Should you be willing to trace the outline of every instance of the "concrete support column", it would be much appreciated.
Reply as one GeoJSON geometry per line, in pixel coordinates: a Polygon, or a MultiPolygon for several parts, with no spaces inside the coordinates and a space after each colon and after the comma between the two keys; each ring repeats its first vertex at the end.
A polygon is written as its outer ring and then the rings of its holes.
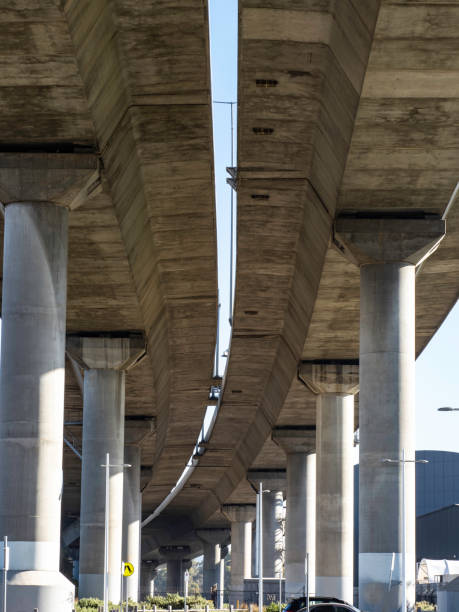
{"type": "Polygon", "coordinates": [[[141,562],[140,569],[140,600],[145,601],[146,597],[152,595],[152,581],[157,573],[156,567],[157,567],[156,563],[148,562],[141,562]]]}
{"type": "Polygon", "coordinates": [[[220,545],[218,544],[204,543],[203,576],[203,594],[206,599],[211,599],[212,593],[212,588],[216,585],[218,591],[220,559],[220,545]]]}
{"type": "Polygon", "coordinates": [[[135,601],[139,600],[140,571],[140,533],[141,511],[140,473],[141,463],[141,451],[139,446],[135,445],[125,445],[124,454],[124,462],[132,467],[124,471],[123,504],[123,536],[122,555],[123,561],[128,561],[134,564],[134,573],[132,576],[125,578],[125,589],[126,597],[135,601]]]}
{"type": "Polygon", "coordinates": [[[7,535],[10,549],[10,565],[8,595],[8,612],[38,608],[42,612],[54,610],[70,611],[73,606],[73,585],[59,573],[64,392],[68,210],[50,203],[11,203],[5,207],[0,386],[0,534],[7,535]]]}
{"type": "Polygon", "coordinates": [[[262,518],[263,530],[263,573],[264,577],[278,577],[283,570],[283,551],[284,547],[282,526],[283,514],[283,505],[284,493],[286,489],[286,474],[285,470],[280,469],[278,470],[250,470],[247,475],[247,479],[258,492],[260,481],[266,491],[271,491],[263,494],[263,514],[262,518]]]}
{"type": "Polygon", "coordinates": [[[255,518],[255,505],[248,505],[224,505],[222,508],[223,512],[231,523],[231,570],[230,603],[234,605],[238,602],[244,602],[244,580],[251,577],[252,532],[252,523],[255,518]]]}
{"type": "Polygon", "coordinates": [[[172,559],[167,561],[167,593],[181,593],[183,581],[182,576],[182,559],[172,559]]]}
{"type": "Polygon", "coordinates": [[[286,515],[285,552],[285,562],[286,598],[299,596],[305,593],[305,559],[307,553],[309,558],[309,592],[314,593],[315,569],[316,479],[315,426],[301,429],[286,428],[288,429],[276,428],[273,432],[273,440],[281,446],[287,455],[287,492],[286,515]]]}
{"type": "Polygon", "coordinates": [[[160,548],[160,554],[167,564],[167,572],[166,576],[167,580],[167,585],[166,587],[167,593],[179,593],[183,594],[184,588],[184,572],[191,567],[191,561],[189,561],[189,556],[191,553],[190,547],[186,545],[173,545],[169,546],[164,546],[160,548]]]}
{"type": "MultiPolygon", "coordinates": [[[[407,459],[414,460],[414,370],[415,348],[415,266],[427,257],[444,235],[444,220],[425,218],[420,213],[416,219],[402,218],[341,218],[336,223],[336,237],[344,244],[348,254],[361,269],[360,340],[360,454],[359,489],[359,608],[369,612],[384,610],[396,612],[401,608],[403,600],[403,583],[402,464],[382,463],[383,459],[401,460],[403,449],[407,459]],[[395,563],[390,590],[388,583],[394,552],[395,563]]],[[[408,587],[408,610],[413,610],[415,599],[415,475],[414,464],[408,463],[405,468],[406,554],[405,574],[408,587]]]]}
{"type": "Polygon", "coordinates": [[[354,394],[358,391],[359,377],[357,362],[328,363],[302,362],[298,373],[303,380],[317,396],[317,416],[316,449],[317,453],[316,550],[316,593],[330,595],[352,603],[353,599],[353,445],[354,419],[354,394]]]}
{"type": "Polygon", "coordinates": [[[203,594],[206,599],[211,599],[212,587],[216,584],[217,592],[221,590],[220,579],[221,551],[221,545],[229,540],[230,534],[229,530],[225,529],[201,529],[196,532],[197,536],[203,541],[203,550],[204,554],[203,567],[203,594]]]}
{"type": "Polygon", "coordinates": [[[123,515],[124,430],[125,370],[132,365],[144,350],[144,339],[139,335],[121,337],[117,334],[100,334],[96,336],[70,336],[67,341],[67,350],[80,365],[85,368],[83,402],[83,446],[80,524],[79,596],[103,598],[104,573],[105,469],[99,466],[105,464],[107,452],[110,456],[110,472],[109,491],[110,495],[108,581],[109,600],[117,604],[120,600],[123,515]]]}
{"type": "Polygon", "coordinates": [[[217,609],[223,609],[225,601],[225,557],[227,556],[229,548],[228,546],[221,546],[220,556],[219,573],[219,587],[217,601],[217,609]]]}

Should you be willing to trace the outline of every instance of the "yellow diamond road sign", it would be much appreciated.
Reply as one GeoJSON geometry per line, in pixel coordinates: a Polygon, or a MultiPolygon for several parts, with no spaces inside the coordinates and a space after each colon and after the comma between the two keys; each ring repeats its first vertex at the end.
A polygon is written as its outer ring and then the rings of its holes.
{"type": "Polygon", "coordinates": [[[127,577],[131,576],[134,572],[134,566],[132,563],[128,562],[124,562],[123,566],[123,574],[126,578],[127,577]]]}

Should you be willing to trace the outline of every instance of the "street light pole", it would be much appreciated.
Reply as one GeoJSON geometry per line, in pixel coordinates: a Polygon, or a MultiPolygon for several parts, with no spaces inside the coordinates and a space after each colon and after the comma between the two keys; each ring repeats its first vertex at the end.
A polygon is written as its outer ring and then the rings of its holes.
{"type": "Polygon", "coordinates": [[[110,464],[110,458],[109,453],[106,453],[106,463],[100,465],[105,468],[105,510],[104,533],[104,593],[103,612],[108,612],[108,603],[109,599],[108,595],[109,587],[108,555],[109,551],[109,523],[110,501],[110,492],[109,488],[110,468],[113,467],[131,467],[131,464],[110,464]]]}
{"type": "Polygon", "coordinates": [[[4,536],[3,560],[3,606],[2,608],[3,612],[7,612],[7,575],[9,568],[9,556],[8,537],[4,536]]]}
{"type": "Polygon", "coordinates": [[[262,510],[263,506],[263,487],[261,481],[259,484],[259,499],[258,510],[259,514],[258,519],[259,519],[258,536],[258,564],[259,576],[258,583],[259,591],[258,604],[259,612],[263,612],[263,537],[262,533],[263,525],[263,514],[262,510]]]}
{"type": "Polygon", "coordinates": [[[405,450],[403,447],[402,452],[402,459],[392,459],[388,458],[382,459],[382,463],[397,464],[402,464],[402,560],[401,567],[403,591],[403,595],[402,612],[408,612],[407,607],[407,591],[406,568],[406,557],[407,553],[406,548],[406,501],[405,482],[406,474],[405,476],[406,463],[421,463],[425,464],[429,462],[426,460],[406,459],[405,450]]]}

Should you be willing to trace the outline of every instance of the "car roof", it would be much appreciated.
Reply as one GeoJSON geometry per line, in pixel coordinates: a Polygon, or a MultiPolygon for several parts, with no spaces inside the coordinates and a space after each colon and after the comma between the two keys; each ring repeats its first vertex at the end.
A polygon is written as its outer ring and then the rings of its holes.
{"type": "MultiPolygon", "coordinates": [[[[340,601],[320,601],[314,602],[314,600],[311,604],[312,610],[319,609],[323,607],[333,605],[337,610],[343,610],[343,612],[349,611],[352,612],[359,612],[357,608],[354,607],[350,604],[340,601]]],[[[307,608],[303,608],[297,612],[305,612],[307,608]]]]}

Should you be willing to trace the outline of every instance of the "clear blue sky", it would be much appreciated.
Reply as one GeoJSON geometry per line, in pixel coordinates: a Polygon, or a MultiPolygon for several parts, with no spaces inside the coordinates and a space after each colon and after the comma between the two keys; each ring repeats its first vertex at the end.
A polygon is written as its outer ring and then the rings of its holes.
{"type": "MultiPolygon", "coordinates": [[[[416,448],[459,451],[459,413],[438,413],[435,408],[446,405],[459,408],[459,306],[457,304],[417,361],[416,368],[416,448]]],[[[226,166],[230,166],[231,152],[230,123],[230,106],[213,104],[218,245],[219,253],[219,277],[221,309],[221,354],[228,345],[230,332],[228,323],[229,288],[230,214],[230,188],[226,184],[226,166]]],[[[211,40],[212,87],[214,100],[227,101],[237,101],[237,0],[209,0],[211,40]]],[[[220,372],[224,368],[225,360],[221,359],[220,372]]]]}

